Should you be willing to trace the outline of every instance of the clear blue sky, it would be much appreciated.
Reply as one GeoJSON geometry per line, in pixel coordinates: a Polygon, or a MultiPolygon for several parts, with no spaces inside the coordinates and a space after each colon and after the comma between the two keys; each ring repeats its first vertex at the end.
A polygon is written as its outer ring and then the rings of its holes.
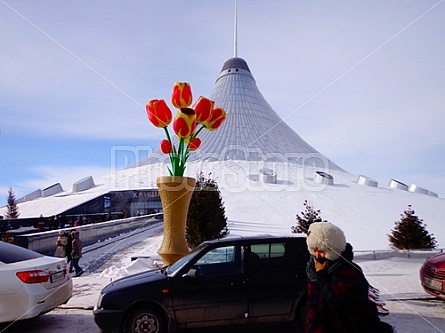
{"type": "MultiPolygon", "coordinates": [[[[0,0],[0,199],[6,203],[7,188],[12,187],[18,197],[58,182],[69,191],[73,182],[90,175],[97,178],[132,162],[131,154],[123,157],[115,152],[157,145],[163,133],[149,124],[145,112],[145,103],[152,98],[169,99],[172,84],[177,81],[190,82],[195,96],[210,94],[223,63],[233,55],[234,0],[141,1],[48,1],[0,0]]],[[[393,177],[407,184],[415,183],[445,197],[445,38],[445,2],[436,0],[348,1],[238,0],[238,55],[246,60],[261,92],[274,109],[304,140],[349,172],[370,176],[386,186],[393,177]]]]}

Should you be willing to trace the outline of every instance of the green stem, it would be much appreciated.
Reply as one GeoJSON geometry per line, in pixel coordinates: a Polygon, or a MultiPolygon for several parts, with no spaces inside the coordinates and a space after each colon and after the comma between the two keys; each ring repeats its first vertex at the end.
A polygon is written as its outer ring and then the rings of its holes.
{"type": "Polygon", "coordinates": [[[179,142],[177,158],[177,170],[175,171],[175,175],[178,176],[183,176],[184,171],[185,167],[184,169],[185,162],[183,160],[184,141],[185,139],[182,137],[181,137],[179,142]]]}
{"type": "Polygon", "coordinates": [[[169,132],[167,128],[168,127],[163,127],[164,130],[166,135],[167,139],[174,149],[174,146],[172,144],[169,132]]]}
{"type": "Polygon", "coordinates": [[[177,159],[177,154],[175,146],[172,144],[170,135],[168,130],[167,127],[163,127],[165,133],[167,138],[172,147],[172,152],[169,153],[169,157],[172,167],[172,169],[168,168],[168,170],[170,174],[170,176],[174,176],[175,174],[175,159],[177,159]]]}
{"type": "Polygon", "coordinates": [[[205,128],[205,125],[201,124],[201,127],[197,130],[199,131],[194,131],[196,132],[192,134],[191,139],[191,140],[196,137],[197,137],[197,136],[202,130],[203,129],[205,128]]]}

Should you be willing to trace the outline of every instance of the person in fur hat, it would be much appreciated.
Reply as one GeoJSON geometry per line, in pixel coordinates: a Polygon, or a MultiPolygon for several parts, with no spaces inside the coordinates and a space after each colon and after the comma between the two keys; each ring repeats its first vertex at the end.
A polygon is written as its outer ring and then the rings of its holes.
{"type": "Polygon", "coordinates": [[[66,252],[67,239],[65,235],[64,231],[60,231],[59,234],[59,235],[56,241],[56,249],[54,255],[56,257],[64,258],[66,256],[66,252]]]}
{"type": "Polygon", "coordinates": [[[376,304],[369,299],[368,294],[369,284],[359,266],[352,262],[353,255],[352,246],[348,243],[342,230],[330,222],[315,222],[310,225],[307,235],[307,245],[311,256],[307,265],[308,285],[307,316],[305,333],[388,333],[395,332],[392,326],[380,320],[376,304]]]}

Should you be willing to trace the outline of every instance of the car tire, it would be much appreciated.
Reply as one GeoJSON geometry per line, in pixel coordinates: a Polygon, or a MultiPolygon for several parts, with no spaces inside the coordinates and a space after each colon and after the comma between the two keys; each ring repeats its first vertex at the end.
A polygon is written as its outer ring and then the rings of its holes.
{"type": "Polygon", "coordinates": [[[124,327],[126,333],[167,333],[167,324],[165,318],[161,312],[157,310],[150,307],[139,307],[129,313],[125,322],[124,327]]]}

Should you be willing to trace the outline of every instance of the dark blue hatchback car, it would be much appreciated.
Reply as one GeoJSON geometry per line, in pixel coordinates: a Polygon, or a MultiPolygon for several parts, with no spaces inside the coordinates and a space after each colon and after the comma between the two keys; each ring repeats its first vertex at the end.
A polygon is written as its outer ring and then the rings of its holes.
{"type": "Polygon", "coordinates": [[[292,322],[302,325],[305,317],[307,279],[305,269],[309,257],[305,237],[292,236],[281,237],[268,236],[232,237],[204,242],[187,255],[170,266],[133,275],[112,282],[102,290],[94,312],[95,323],[105,332],[148,332],[165,333],[187,328],[261,323],[292,322]]]}

